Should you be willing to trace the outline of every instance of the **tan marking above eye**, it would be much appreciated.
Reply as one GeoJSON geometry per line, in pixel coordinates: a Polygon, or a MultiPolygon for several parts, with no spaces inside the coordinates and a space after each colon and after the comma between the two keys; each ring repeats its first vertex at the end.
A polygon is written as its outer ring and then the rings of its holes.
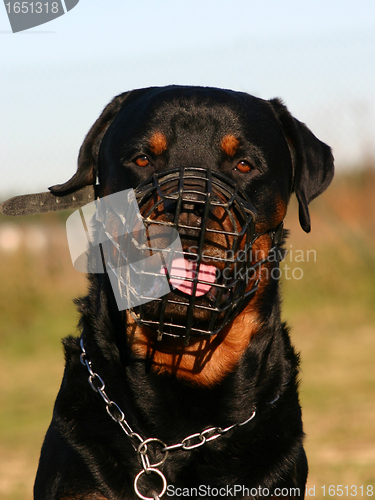
{"type": "Polygon", "coordinates": [[[159,155],[163,153],[167,148],[167,139],[164,133],[157,131],[152,135],[150,140],[149,143],[149,147],[152,152],[156,155],[159,155]]]}
{"type": "Polygon", "coordinates": [[[221,148],[225,154],[231,157],[233,157],[237,151],[240,143],[238,139],[233,135],[232,134],[228,134],[223,137],[220,144],[221,148]]]}

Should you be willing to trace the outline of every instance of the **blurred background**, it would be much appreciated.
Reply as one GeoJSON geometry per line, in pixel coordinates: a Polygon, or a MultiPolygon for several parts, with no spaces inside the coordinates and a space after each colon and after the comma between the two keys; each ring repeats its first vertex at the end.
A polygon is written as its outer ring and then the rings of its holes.
{"type": "MultiPolygon", "coordinates": [[[[375,486],[375,36],[375,4],[374,0],[308,1],[195,0],[80,1],[74,9],[54,21],[20,33],[12,34],[5,8],[0,8],[0,127],[0,201],[14,195],[47,190],[48,186],[65,181],[75,172],[78,150],[89,128],[112,97],[132,88],[171,84],[207,85],[244,91],[264,98],[281,97],[295,117],[307,124],[314,134],[333,148],[336,161],[336,176],[329,190],[311,204],[312,232],[306,235],[299,226],[295,201],[290,205],[286,225],[291,231],[286,247],[290,251],[283,265],[284,317],[292,328],[292,341],[302,356],[301,393],[310,471],[308,486],[317,498],[323,498],[323,486],[338,485],[361,487],[375,486]]],[[[65,233],[66,212],[19,218],[0,216],[0,500],[30,500],[40,449],[64,371],[60,338],[76,332],[77,314],[71,299],[85,292],[85,276],[75,271],[71,265],[65,233]]]]}

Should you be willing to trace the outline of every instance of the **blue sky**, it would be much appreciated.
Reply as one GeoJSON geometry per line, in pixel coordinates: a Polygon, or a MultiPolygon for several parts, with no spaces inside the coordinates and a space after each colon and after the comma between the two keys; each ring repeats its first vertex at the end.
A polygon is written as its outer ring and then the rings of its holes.
{"type": "Polygon", "coordinates": [[[78,150],[86,133],[102,109],[114,95],[133,88],[174,83],[208,85],[245,91],[264,98],[281,96],[295,116],[309,126],[317,136],[333,147],[339,169],[353,168],[375,153],[375,0],[369,0],[299,0],[229,1],[217,0],[163,0],[112,1],[81,0],[74,9],[54,21],[23,32],[12,34],[5,9],[0,6],[0,80],[1,84],[0,119],[0,162],[1,175],[0,196],[46,190],[47,186],[67,180],[75,172],[78,150]]]}

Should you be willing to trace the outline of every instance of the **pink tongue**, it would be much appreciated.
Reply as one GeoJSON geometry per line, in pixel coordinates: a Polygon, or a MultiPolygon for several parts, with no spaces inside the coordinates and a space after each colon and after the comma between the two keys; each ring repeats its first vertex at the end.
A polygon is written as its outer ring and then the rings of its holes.
{"type": "Polygon", "coordinates": [[[172,267],[169,274],[171,275],[170,282],[173,287],[188,295],[192,295],[193,291],[194,281],[189,281],[189,279],[194,280],[197,276],[198,280],[195,295],[197,296],[201,296],[207,293],[210,289],[216,278],[216,268],[211,265],[200,264],[198,276],[196,271],[197,263],[183,258],[175,258],[172,263],[172,267]],[[201,283],[201,281],[208,282],[206,283],[201,283]]]}

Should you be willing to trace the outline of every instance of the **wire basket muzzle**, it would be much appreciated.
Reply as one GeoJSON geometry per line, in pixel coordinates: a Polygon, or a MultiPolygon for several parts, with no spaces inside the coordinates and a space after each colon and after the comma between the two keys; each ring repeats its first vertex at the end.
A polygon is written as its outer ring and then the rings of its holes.
{"type": "Polygon", "coordinates": [[[227,325],[247,304],[257,289],[257,264],[252,265],[252,245],[256,238],[255,227],[256,210],[248,198],[233,181],[218,173],[202,168],[185,167],[154,175],[134,191],[140,215],[136,220],[133,216],[132,226],[117,243],[109,240],[107,251],[113,251],[114,245],[117,262],[114,269],[112,286],[118,286],[120,294],[127,299],[127,306],[136,322],[158,332],[158,340],[164,335],[184,337],[187,344],[191,336],[215,335],[227,325]]]}

